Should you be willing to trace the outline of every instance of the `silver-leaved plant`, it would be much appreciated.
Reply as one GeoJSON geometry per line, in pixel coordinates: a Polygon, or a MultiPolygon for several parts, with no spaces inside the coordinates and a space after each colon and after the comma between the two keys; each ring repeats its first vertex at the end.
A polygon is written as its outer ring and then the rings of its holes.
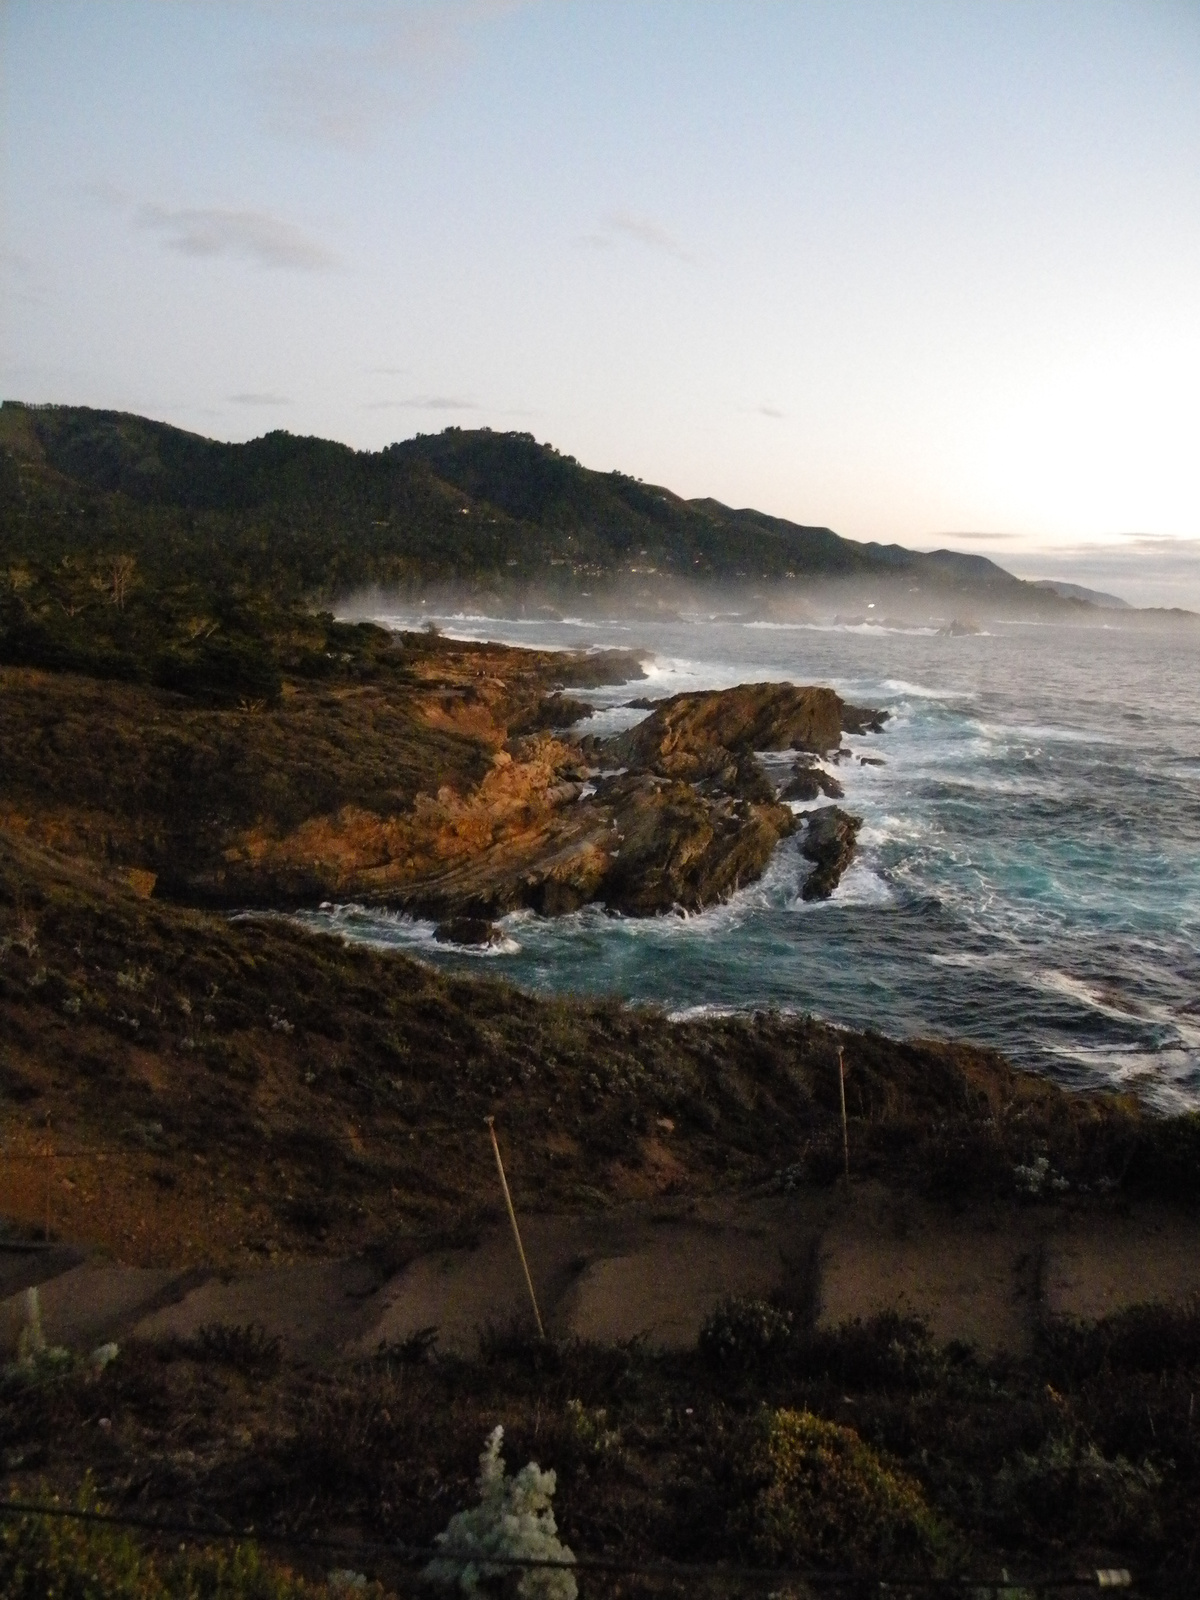
{"type": "Polygon", "coordinates": [[[494,1428],[480,1457],[479,1506],[456,1514],[436,1540],[441,1553],[425,1567],[424,1576],[439,1586],[471,1596],[480,1594],[480,1583],[507,1575],[517,1578],[515,1592],[520,1600],[577,1600],[577,1580],[565,1566],[574,1562],[574,1554],[559,1540],[551,1502],[556,1486],[556,1474],[531,1462],[509,1479],[500,1451],[504,1428],[494,1428]],[[519,1568],[520,1561],[560,1563],[565,1565],[519,1568]]]}

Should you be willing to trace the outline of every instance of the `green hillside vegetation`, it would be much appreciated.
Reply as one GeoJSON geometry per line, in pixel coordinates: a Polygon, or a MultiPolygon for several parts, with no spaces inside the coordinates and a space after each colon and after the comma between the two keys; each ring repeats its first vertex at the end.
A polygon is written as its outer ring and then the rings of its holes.
{"type": "Polygon", "coordinates": [[[0,409],[0,554],[6,567],[130,555],[149,580],[209,585],[218,562],[226,584],[265,591],[279,604],[302,597],[328,600],[369,584],[412,590],[432,584],[511,592],[537,585],[542,592],[569,596],[628,577],[750,582],[902,576],[914,585],[955,594],[1017,596],[1035,608],[1062,607],[1058,598],[1020,582],[983,558],[850,542],[826,528],[803,526],[708,499],[690,501],[622,474],[591,471],[527,434],[451,429],[370,452],[278,431],[241,445],[220,443],[135,415],[73,407],[32,407],[6,401],[0,409]]]}

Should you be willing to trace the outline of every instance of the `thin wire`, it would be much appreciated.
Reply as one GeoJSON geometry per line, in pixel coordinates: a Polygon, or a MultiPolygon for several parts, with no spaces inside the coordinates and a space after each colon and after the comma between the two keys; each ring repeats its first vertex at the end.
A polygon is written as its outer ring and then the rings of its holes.
{"type": "MultiPolygon", "coordinates": [[[[708,1563],[643,1563],[584,1557],[574,1560],[489,1555],[479,1555],[477,1565],[527,1570],[558,1570],[666,1578],[710,1576],[745,1580],[802,1582],[819,1587],[836,1589],[867,1582],[881,1588],[918,1589],[956,1593],[967,1589],[1002,1592],[1020,1588],[1042,1590],[1132,1586],[1133,1578],[1125,1569],[1069,1574],[990,1578],[973,1576],[930,1577],[831,1572],[708,1563]]],[[[126,1514],[0,1499],[0,1516],[33,1515],[223,1541],[252,1540],[299,1549],[362,1553],[385,1556],[402,1565],[415,1566],[437,1559],[466,1566],[469,1560],[441,1547],[417,1547],[371,1540],[341,1540],[203,1526],[126,1514]]]]}
{"type": "MultiPolygon", "coordinates": [[[[158,1148],[148,1145],[120,1147],[76,1147],[59,1150],[15,1150],[0,1145],[0,1162],[35,1162],[45,1160],[81,1159],[92,1157],[161,1157],[168,1154],[189,1154],[189,1152],[158,1148]]],[[[428,1133],[442,1133],[463,1134],[463,1129],[455,1124],[424,1124],[408,1129],[398,1129],[395,1138],[402,1139],[406,1133],[421,1137],[428,1133]]],[[[327,1137],[323,1142],[341,1147],[357,1155],[372,1157],[372,1152],[361,1144],[346,1138],[327,1137]]],[[[384,1162],[389,1155],[399,1155],[404,1152],[393,1143],[373,1158],[384,1162]]],[[[272,1140],[265,1142],[268,1149],[272,1148],[272,1140]]],[[[286,1132],[278,1137],[286,1139],[286,1132]]]]}

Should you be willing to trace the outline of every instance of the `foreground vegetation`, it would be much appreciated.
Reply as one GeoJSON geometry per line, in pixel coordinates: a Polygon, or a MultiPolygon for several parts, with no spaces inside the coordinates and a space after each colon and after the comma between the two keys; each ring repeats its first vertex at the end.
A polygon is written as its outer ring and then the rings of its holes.
{"type": "MultiPolygon", "coordinates": [[[[0,1394],[0,1422],[11,1485],[30,1495],[96,1485],[109,1505],[177,1523],[254,1529],[292,1570],[319,1581],[333,1564],[355,1567],[400,1593],[416,1592],[415,1565],[388,1557],[386,1544],[426,1550],[454,1512],[472,1504],[480,1443],[501,1422],[511,1468],[532,1458],[556,1470],[558,1531],[576,1555],[651,1566],[667,1560],[890,1574],[1045,1574],[1125,1565],[1137,1574],[1139,1594],[1185,1597],[1195,1592],[1200,1449],[1193,1400],[1200,1364],[1200,1316],[1177,1311],[1128,1314],[1095,1327],[1048,1324],[1031,1360],[983,1362],[962,1346],[937,1347],[918,1324],[890,1316],[818,1334],[784,1309],[735,1302],[716,1315],[694,1351],[663,1356],[645,1348],[550,1344],[494,1329],[476,1362],[439,1357],[420,1339],[335,1371],[294,1364],[253,1330],[211,1329],[199,1338],[128,1349],[98,1378],[79,1370],[42,1386],[8,1384],[0,1394]],[[333,1553],[312,1541],[340,1541],[333,1553]]],[[[213,1556],[192,1559],[193,1587],[174,1586],[166,1567],[150,1582],[85,1591],[150,1599],[161,1594],[284,1600],[296,1591],[245,1553],[226,1557],[225,1580],[213,1581],[213,1556]],[[257,1577],[233,1581],[239,1562],[257,1577]]],[[[93,1547],[113,1549],[116,1534],[44,1530],[0,1541],[0,1573],[21,1547],[58,1574],[93,1547]]],[[[584,1595],[750,1593],[732,1578],[610,1578],[589,1571],[580,1578],[584,1595]]]]}
{"type": "MultiPolygon", "coordinates": [[[[495,1209],[482,1116],[500,1118],[519,1207],[597,1210],[627,1198],[834,1185],[842,1163],[835,1047],[844,1047],[854,1169],[947,1206],[1019,1204],[1031,1171],[1109,1208],[1145,1195],[1193,1204],[1200,1161],[1198,1119],[1155,1119],[1120,1101],[1066,1096],[972,1047],[837,1033],[806,1019],[765,1016],[681,1023],[612,1002],[540,1002],[498,984],[447,978],[409,961],[313,938],[283,922],[231,922],[139,896],[125,874],[12,836],[0,840],[0,1021],[6,1213],[41,1228],[42,1180],[22,1186],[21,1151],[101,1149],[104,1161],[62,1160],[54,1230],[134,1261],[180,1264],[360,1253],[385,1273],[431,1242],[467,1242],[495,1209]],[[661,1119],[671,1124],[669,1169],[655,1153],[661,1119]]],[[[496,1327],[476,1360],[441,1355],[428,1335],[357,1362],[305,1366],[257,1329],[209,1327],[193,1338],[127,1348],[100,1373],[74,1362],[31,1378],[12,1368],[0,1388],[1,1465],[16,1496],[79,1495],[88,1478],[113,1510],[269,1534],[272,1559],[147,1544],[146,1536],[21,1525],[7,1537],[29,1594],[291,1600],[299,1580],[322,1584],[334,1559],[308,1542],[334,1535],[352,1547],[336,1557],[399,1594],[416,1593],[414,1571],[371,1546],[392,1542],[423,1547],[469,1503],[480,1443],[501,1422],[513,1467],[532,1457],[559,1473],[558,1527],[576,1553],[646,1564],[670,1560],[920,1573],[1130,1566],[1145,1594],[1194,1593],[1200,1484],[1193,1398],[1200,1370],[1200,1319],[1185,1309],[1150,1309],[1091,1326],[1044,1322],[1030,1356],[985,1359],[894,1315],[834,1330],[816,1328],[810,1303],[726,1305],[690,1352],[543,1342],[496,1327]]],[[[583,1594],[735,1594],[734,1579],[608,1577],[585,1573],[583,1594]]]]}

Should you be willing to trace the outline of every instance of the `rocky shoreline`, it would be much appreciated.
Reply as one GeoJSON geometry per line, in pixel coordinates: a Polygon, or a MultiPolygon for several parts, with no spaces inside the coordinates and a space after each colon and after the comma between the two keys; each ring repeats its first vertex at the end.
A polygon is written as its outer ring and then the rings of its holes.
{"type": "MultiPolygon", "coordinates": [[[[528,736],[493,758],[509,786],[535,772],[542,781],[526,827],[459,858],[411,882],[369,890],[360,898],[434,919],[441,939],[476,943],[494,937],[493,919],[522,907],[553,916],[597,902],[614,912],[635,916],[702,910],[760,877],[778,844],[799,826],[787,799],[801,775],[838,796],[842,787],[816,762],[841,751],[842,734],[882,731],[886,713],[845,704],[829,689],[770,683],[678,695],[659,702],[634,702],[650,714],[629,732],[605,738],[564,733],[528,736]],[[798,761],[790,780],[774,783],[755,752],[796,751],[798,761]]],[[[829,897],[852,860],[860,819],[824,811],[809,821],[801,851],[816,867],[802,889],[806,899],[829,897]]],[[[493,802],[488,822],[498,822],[502,802],[493,802]]],[[[486,779],[478,798],[487,806],[486,779]]]]}
{"type": "MultiPolygon", "coordinates": [[[[700,911],[759,879],[779,844],[805,825],[792,802],[843,793],[829,765],[847,757],[842,735],[882,732],[887,713],[845,703],[829,688],[765,682],[635,703],[648,713],[633,729],[605,738],[587,732],[590,708],[578,689],[633,682],[645,675],[634,652],[545,652],[367,629],[342,680],[290,682],[276,705],[202,709],[160,689],[8,669],[0,730],[13,757],[4,814],[35,842],[117,863],[154,897],[214,910],[292,910],[334,900],[396,909],[433,920],[455,943],[487,940],[496,919],[521,908],[552,917],[593,903],[629,917],[700,911]],[[794,765],[760,761],[758,753],[792,754],[794,765]]],[[[836,827],[819,813],[808,823],[800,853],[816,865],[802,892],[809,898],[830,895],[853,856],[857,822],[840,811],[836,827]]]]}

